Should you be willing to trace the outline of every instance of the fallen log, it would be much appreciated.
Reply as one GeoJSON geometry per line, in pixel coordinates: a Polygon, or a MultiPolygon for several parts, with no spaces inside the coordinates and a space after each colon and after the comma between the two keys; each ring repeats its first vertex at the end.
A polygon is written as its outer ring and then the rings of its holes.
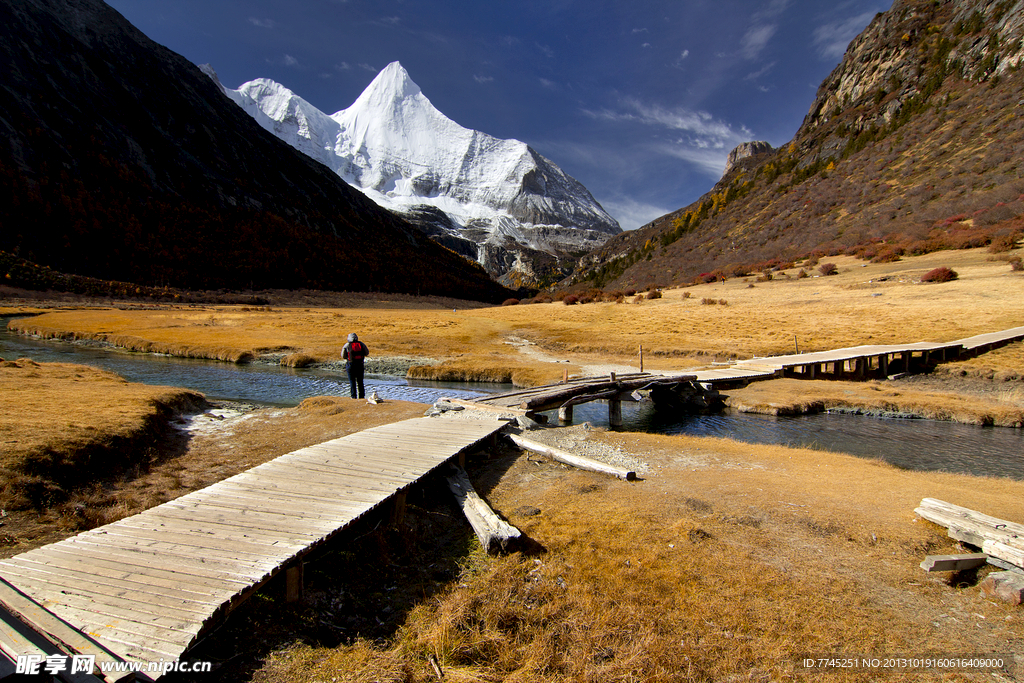
{"type": "Polygon", "coordinates": [[[515,527],[499,517],[475,491],[465,471],[461,468],[452,466],[452,474],[447,476],[449,487],[455,496],[463,512],[484,548],[489,554],[501,552],[511,552],[518,548],[522,540],[521,532],[515,527]]]}
{"type": "Polygon", "coordinates": [[[922,518],[947,528],[950,537],[980,548],[987,554],[1024,569],[1024,525],[993,517],[980,512],[935,499],[925,498],[914,512],[922,518]]]}
{"type": "Polygon", "coordinates": [[[617,467],[591,459],[575,455],[564,450],[521,437],[515,434],[508,434],[515,444],[521,448],[545,455],[560,462],[582,469],[608,474],[627,481],[632,481],[636,479],[636,473],[625,468],[617,467]]]}

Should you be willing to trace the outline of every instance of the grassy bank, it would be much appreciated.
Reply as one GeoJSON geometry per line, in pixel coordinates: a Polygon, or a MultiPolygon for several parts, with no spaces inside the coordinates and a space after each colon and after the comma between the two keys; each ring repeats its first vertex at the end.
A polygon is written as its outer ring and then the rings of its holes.
{"type": "Polygon", "coordinates": [[[55,363],[40,364],[27,359],[0,362],[0,473],[0,506],[8,510],[41,509],[64,501],[74,490],[95,480],[111,478],[148,466],[155,442],[168,435],[170,419],[180,412],[199,408],[206,403],[202,395],[189,390],[131,384],[114,374],[85,366],[55,363]]]}
{"type": "Polygon", "coordinates": [[[946,391],[917,389],[899,382],[883,381],[856,382],[786,379],[751,383],[745,388],[727,391],[727,406],[733,410],[770,415],[794,415],[824,412],[830,410],[854,410],[878,414],[902,414],[931,419],[952,421],[967,424],[1024,427],[1024,388],[1016,384],[1006,384],[983,395],[962,393],[952,386],[946,391]]]}
{"type": "MultiPolygon", "coordinates": [[[[1024,482],[901,471],[881,463],[817,451],[748,445],[725,440],[608,433],[572,428],[555,439],[570,447],[596,443],[611,452],[632,454],[645,464],[641,482],[626,483],[510,453],[472,466],[478,487],[535,545],[525,553],[489,559],[477,548],[459,561],[458,577],[438,585],[401,554],[401,542],[381,536],[389,557],[388,579],[376,587],[383,599],[348,621],[322,613],[353,602],[350,583],[325,573],[316,579],[314,603],[288,618],[301,635],[279,639],[252,680],[261,682],[310,680],[422,682],[437,680],[430,659],[453,681],[776,681],[799,677],[797,662],[804,656],[844,653],[877,656],[1023,651],[1024,623],[1020,610],[985,600],[974,585],[979,575],[927,575],[917,566],[926,554],[958,551],[941,528],[916,519],[912,509],[926,496],[942,498],[1010,519],[1024,519],[1024,482]],[[391,602],[382,595],[395,595],[404,612],[386,615],[394,630],[377,627],[372,609],[391,602]],[[401,600],[406,584],[431,596],[408,604],[401,600]]],[[[413,544],[454,513],[442,503],[422,503],[409,529],[413,544]]],[[[815,673],[814,680],[921,680],[921,673],[815,673]]],[[[270,616],[265,604],[239,618],[261,620],[270,616]]],[[[447,557],[428,553],[420,561],[439,567],[447,557]]],[[[983,680],[964,671],[941,680],[983,680]]]]}

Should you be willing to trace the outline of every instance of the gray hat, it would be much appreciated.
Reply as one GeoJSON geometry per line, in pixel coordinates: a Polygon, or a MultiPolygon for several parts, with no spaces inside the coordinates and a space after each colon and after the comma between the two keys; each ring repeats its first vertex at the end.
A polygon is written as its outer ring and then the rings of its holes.
{"type": "Polygon", "coordinates": [[[350,342],[357,341],[358,339],[357,335],[354,333],[350,333],[348,336],[348,341],[350,342]]]}

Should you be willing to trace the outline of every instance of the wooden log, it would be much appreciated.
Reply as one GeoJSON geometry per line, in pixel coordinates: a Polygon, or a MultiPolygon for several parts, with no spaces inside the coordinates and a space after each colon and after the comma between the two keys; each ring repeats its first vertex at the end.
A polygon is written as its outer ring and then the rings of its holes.
{"type": "Polygon", "coordinates": [[[984,552],[1020,567],[1024,567],[1024,525],[1019,524],[987,515],[983,513],[935,499],[925,498],[915,510],[916,514],[929,521],[947,527],[949,536],[958,540],[982,548],[984,552]]]}
{"type": "Polygon", "coordinates": [[[508,434],[515,444],[521,448],[544,455],[563,463],[582,469],[611,475],[627,481],[632,481],[636,479],[636,473],[632,471],[573,454],[561,449],[527,439],[515,434],[508,434]]]}
{"type": "Polygon", "coordinates": [[[920,565],[924,570],[929,572],[946,571],[957,571],[974,568],[983,565],[987,563],[988,555],[985,553],[972,553],[968,554],[946,555],[934,555],[928,556],[920,565]]]}
{"type": "Polygon", "coordinates": [[[1020,568],[1024,568],[1024,548],[1012,546],[1008,544],[993,540],[985,540],[982,546],[984,552],[1006,561],[1020,568]]]}
{"type": "Polygon", "coordinates": [[[450,488],[482,545],[488,553],[511,552],[517,549],[522,540],[521,532],[515,527],[499,517],[474,490],[465,471],[453,466],[451,475],[446,478],[450,488]]]}
{"type": "Polygon", "coordinates": [[[609,415],[608,420],[611,427],[622,427],[622,421],[621,400],[617,398],[608,398],[608,407],[609,415]]]}

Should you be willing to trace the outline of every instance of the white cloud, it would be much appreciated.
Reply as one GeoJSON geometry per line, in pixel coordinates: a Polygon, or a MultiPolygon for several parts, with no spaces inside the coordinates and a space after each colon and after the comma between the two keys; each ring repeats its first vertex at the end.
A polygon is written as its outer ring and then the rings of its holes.
{"type": "Polygon", "coordinates": [[[539,82],[544,88],[552,90],[557,90],[558,88],[557,84],[553,81],[543,78],[539,78],[539,82]]]}
{"type": "Polygon", "coordinates": [[[290,55],[285,54],[283,60],[285,65],[293,67],[299,66],[299,61],[295,58],[290,55]]]}
{"type": "Polygon", "coordinates": [[[373,66],[366,63],[361,63],[357,66],[362,69],[375,74],[381,70],[373,66]]]}
{"type": "Polygon", "coordinates": [[[490,76],[473,75],[473,80],[480,84],[486,83],[493,82],[494,78],[490,76]]]}
{"type": "Polygon", "coordinates": [[[273,29],[276,25],[275,21],[268,19],[261,19],[254,17],[249,17],[248,20],[251,23],[256,26],[264,28],[273,29]]]}
{"type": "Polygon", "coordinates": [[[638,201],[627,197],[618,197],[614,199],[600,201],[603,208],[619,222],[620,227],[624,230],[634,230],[674,210],[679,207],[668,208],[638,201]]]}
{"type": "Polygon", "coordinates": [[[766,24],[749,29],[741,41],[741,52],[744,57],[751,60],[756,59],[764,49],[777,30],[777,25],[773,24],[766,24]]]}
{"type": "Polygon", "coordinates": [[[645,28],[634,28],[631,33],[634,34],[643,33],[647,33],[649,29],[645,28]]]}
{"type": "Polygon", "coordinates": [[[662,130],[662,134],[672,134],[672,141],[650,144],[650,150],[655,153],[683,159],[698,167],[703,172],[714,177],[720,177],[724,169],[726,157],[729,151],[742,142],[753,139],[753,133],[743,125],[737,128],[714,118],[710,113],[680,108],[671,109],[630,99],[622,100],[623,108],[619,110],[583,111],[587,115],[599,120],[640,124],[662,130]]]}
{"type": "Polygon", "coordinates": [[[846,20],[833,22],[819,26],[814,30],[812,43],[817,50],[821,58],[831,60],[840,59],[851,41],[866,27],[874,16],[875,12],[867,12],[846,20]]]}

